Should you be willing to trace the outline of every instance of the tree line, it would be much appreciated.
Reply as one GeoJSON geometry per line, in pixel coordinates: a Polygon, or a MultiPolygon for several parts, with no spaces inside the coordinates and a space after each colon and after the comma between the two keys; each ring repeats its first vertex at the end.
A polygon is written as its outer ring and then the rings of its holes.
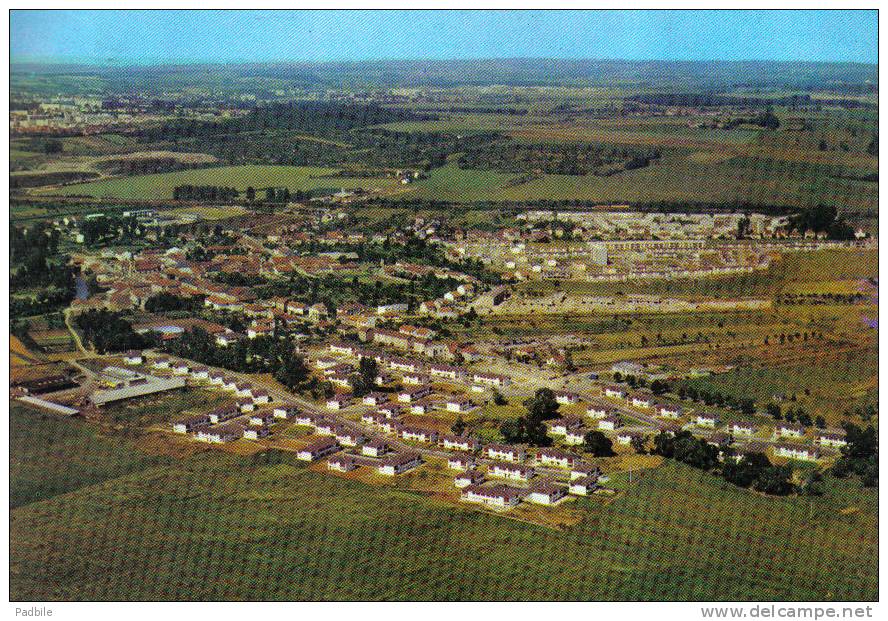
{"type": "Polygon", "coordinates": [[[122,314],[103,309],[91,309],[76,316],[73,321],[75,327],[80,331],[83,341],[93,348],[97,353],[102,354],[126,351],[132,349],[140,349],[152,343],[150,339],[134,331],[130,322],[123,318],[122,314]]]}
{"type": "Polygon", "coordinates": [[[233,201],[237,199],[240,193],[236,188],[211,185],[182,185],[176,186],[173,190],[173,199],[179,201],[233,201]]]}
{"type": "Polygon", "coordinates": [[[225,346],[218,345],[213,337],[200,327],[194,327],[184,332],[179,338],[165,343],[163,349],[168,353],[204,364],[242,373],[271,373],[275,379],[292,391],[310,394],[316,399],[331,392],[330,386],[311,376],[303,357],[294,350],[293,346],[289,341],[273,336],[262,336],[252,339],[242,339],[232,344],[225,346]]]}
{"type": "Polygon", "coordinates": [[[350,104],[346,103],[302,101],[303,102],[275,103],[257,107],[242,117],[213,121],[178,119],[166,122],[158,126],[139,129],[131,133],[145,141],[166,141],[197,137],[217,137],[232,134],[240,134],[271,130],[281,130],[330,136],[339,136],[356,128],[403,121],[434,120],[432,115],[418,114],[408,111],[382,107],[375,104],[350,104]]]}
{"type": "Polygon", "coordinates": [[[477,146],[466,150],[459,161],[459,167],[469,169],[497,170],[502,172],[523,173],[527,172],[577,176],[589,174],[608,175],[619,171],[645,167],[650,161],[661,157],[658,149],[645,149],[593,144],[519,143],[503,137],[496,140],[486,140],[477,146]]]}
{"type": "Polygon", "coordinates": [[[840,240],[849,240],[854,239],[854,229],[839,215],[836,206],[818,205],[800,211],[790,217],[790,228],[802,232],[810,230],[816,233],[825,234],[829,239],[840,240]]]}

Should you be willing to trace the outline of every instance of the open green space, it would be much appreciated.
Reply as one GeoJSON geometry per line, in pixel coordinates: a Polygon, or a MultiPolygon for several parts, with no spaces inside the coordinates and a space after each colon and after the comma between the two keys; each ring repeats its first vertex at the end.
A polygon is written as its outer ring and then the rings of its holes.
{"type": "Polygon", "coordinates": [[[584,517],[578,525],[559,531],[472,511],[407,491],[372,486],[303,468],[285,456],[279,459],[243,458],[211,451],[168,466],[158,466],[13,510],[11,517],[11,599],[19,599],[372,600],[597,600],[875,599],[877,595],[877,492],[858,489],[854,483],[829,480],[823,498],[765,498],[730,486],[715,477],[672,463],[644,473],[613,503],[576,502],[584,517]],[[54,545],[45,547],[49,532],[54,545]]]}
{"type": "Polygon", "coordinates": [[[190,387],[127,400],[104,406],[102,410],[103,418],[115,424],[122,424],[128,426],[148,426],[160,423],[164,423],[191,413],[195,414],[205,412],[221,405],[230,400],[228,396],[217,391],[190,387]]]}
{"type": "Polygon", "coordinates": [[[608,176],[585,175],[579,176],[542,174],[524,177],[488,171],[459,169],[455,163],[433,170],[427,179],[415,183],[412,191],[404,193],[403,197],[469,202],[482,201],[577,200],[612,202],[653,202],[657,201],[711,203],[748,203],[797,207],[807,207],[823,204],[833,205],[842,210],[871,210],[877,206],[877,184],[837,178],[821,174],[807,166],[750,158],[721,161],[701,161],[699,154],[670,154],[646,167],[608,176]]]}
{"type": "Polygon", "coordinates": [[[225,166],[128,177],[67,186],[61,189],[47,190],[48,193],[69,196],[91,196],[103,198],[158,200],[172,199],[174,187],[185,185],[206,185],[234,187],[243,192],[249,185],[255,188],[276,187],[305,191],[322,189],[391,188],[395,186],[394,179],[369,178],[331,177],[337,170],[333,168],[290,166],[247,165],[243,166],[225,166]]]}
{"type": "Polygon", "coordinates": [[[44,413],[11,401],[9,418],[10,440],[10,507],[13,508],[54,497],[166,462],[164,458],[150,457],[141,453],[127,440],[102,434],[93,426],[80,420],[64,419],[57,415],[44,413]]]}
{"type": "Polygon", "coordinates": [[[794,395],[797,399],[788,401],[782,405],[791,408],[801,407],[813,414],[821,414],[830,422],[837,423],[844,411],[856,405],[878,399],[876,392],[878,388],[878,350],[874,347],[862,351],[824,356],[813,353],[810,360],[777,366],[770,366],[763,368],[744,367],[708,377],[690,380],[685,383],[697,389],[743,398],[752,398],[760,404],[766,403],[778,395],[790,400],[794,395]]]}

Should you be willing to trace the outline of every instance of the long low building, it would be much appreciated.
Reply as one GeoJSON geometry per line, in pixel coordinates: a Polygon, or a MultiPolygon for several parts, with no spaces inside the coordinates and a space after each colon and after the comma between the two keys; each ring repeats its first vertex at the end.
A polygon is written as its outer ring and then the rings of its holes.
{"type": "Polygon", "coordinates": [[[26,395],[26,396],[17,397],[19,401],[43,408],[62,414],[69,416],[73,416],[79,413],[77,409],[68,407],[60,404],[35,397],[26,395]]]}
{"type": "Polygon", "coordinates": [[[113,388],[95,391],[90,398],[94,405],[99,406],[109,403],[184,387],[186,382],[184,377],[176,377],[164,378],[131,372],[127,377],[122,377],[118,370],[114,368],[114,378],[118,380],[113,388]]]}
{"type": "Polygon", "coordinates": [[[462,489],[461,495],[461,499],[468,502],[476,503],[498,508],[506,508],[516,506],[521,500],[525,493],[524,491],[504,485],[500,485],[487,487],[475,484],[469,484],[462,489]]]}

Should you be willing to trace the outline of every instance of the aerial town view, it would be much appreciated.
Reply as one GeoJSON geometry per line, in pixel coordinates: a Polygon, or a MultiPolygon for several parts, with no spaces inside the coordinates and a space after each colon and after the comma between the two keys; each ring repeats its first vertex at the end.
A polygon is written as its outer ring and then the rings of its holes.
{"type": "Polygon", "coordinates": [[[9,592],[11,602],[305,601],[870,602],[878,600],[878,60],[876,11],[567,11],[269,11],[13,11],[10,16],[9,133],[9,592]]]}

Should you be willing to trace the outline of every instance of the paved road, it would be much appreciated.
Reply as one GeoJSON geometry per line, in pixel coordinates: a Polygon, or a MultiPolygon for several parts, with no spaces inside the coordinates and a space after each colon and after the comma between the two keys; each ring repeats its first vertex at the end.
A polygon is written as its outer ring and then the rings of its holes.
{"type": "MultiPolygon", "coordinates": [[[[291,403],[297,405],[306,412],[322,416],[327,419],[362,431],[370,437],[384,439],[395,452],[415,452],[427,457],[446,459],[461,452],[448,452],[440,448],[406,443],[393,435],[382,433],[378,430],[346,416],[346,414],[360,415],[367,411],[375,411],[375,408],[361,404],[354,404],[342,411],[334,411],[323,408],[311,401],[285,390],[272,388],[249,375],[215,367],[207,367],[255,385],[260,384],[264,385],[275,403],[291,403]]],[[[568,473],[566,469],[538,466],[533,467],[538,475],[556,478],[564,478],[568,473]]],[[[476,456],[476,464],[490,464],[497,461],[476,456]]],[[[200,364],[191,360],[174,356],[167,356],[172,360],[178,360],[195,365],[200,364]]]]}
{"type": "MultiPolygon", "coordinates": [[[[360,416],[367,411],[375,411],[375,408],[358,403],[352,404],[344,410],[337,411],[329,410],[303,397],[264,382],[258,381],[250,375],[231,371],[221,368],[209,367],[252,384],[264,386],[275,403],[293,403],[305,411],[362,431],[369,437],[385,440],[395,452],[414,452],[428,458],[446,459],[460,452],[447,451],[436,447],[411,444],[405,442],[390,434],[386,434],[360,421],[360,416]],[[356,417],[357,421],[348,415],[356,417]]],[[[619,402],[587,393],[579,393],[583,403],[602,405],[643,423],[643,425],[627,426],[617,431],[605,433],[612,437],[623,431],[636,431],[642,433],[655,433],[662,427],[664,423],[652,415],[646,414],[619,402]]],[[[564,478],[568,471],[558,468],[535,466],[536,474],[549,478],[564,478]]],[[[738,448],[754,443],[773,444],[781,441],[768,438],[738,439],[738,448]]],[[[717,430],[690,429],[695,435],[708,439],[717,430]]],[[[476,455],[476,464],[490,464],[494,461],[476,455]]],[[[198,364],[191,360],[170,356],[171,359],[178,359],[190,364],[198,364]]],[[[93,373],[84,367],[80,367],[88,373],[93,373]]]]}

